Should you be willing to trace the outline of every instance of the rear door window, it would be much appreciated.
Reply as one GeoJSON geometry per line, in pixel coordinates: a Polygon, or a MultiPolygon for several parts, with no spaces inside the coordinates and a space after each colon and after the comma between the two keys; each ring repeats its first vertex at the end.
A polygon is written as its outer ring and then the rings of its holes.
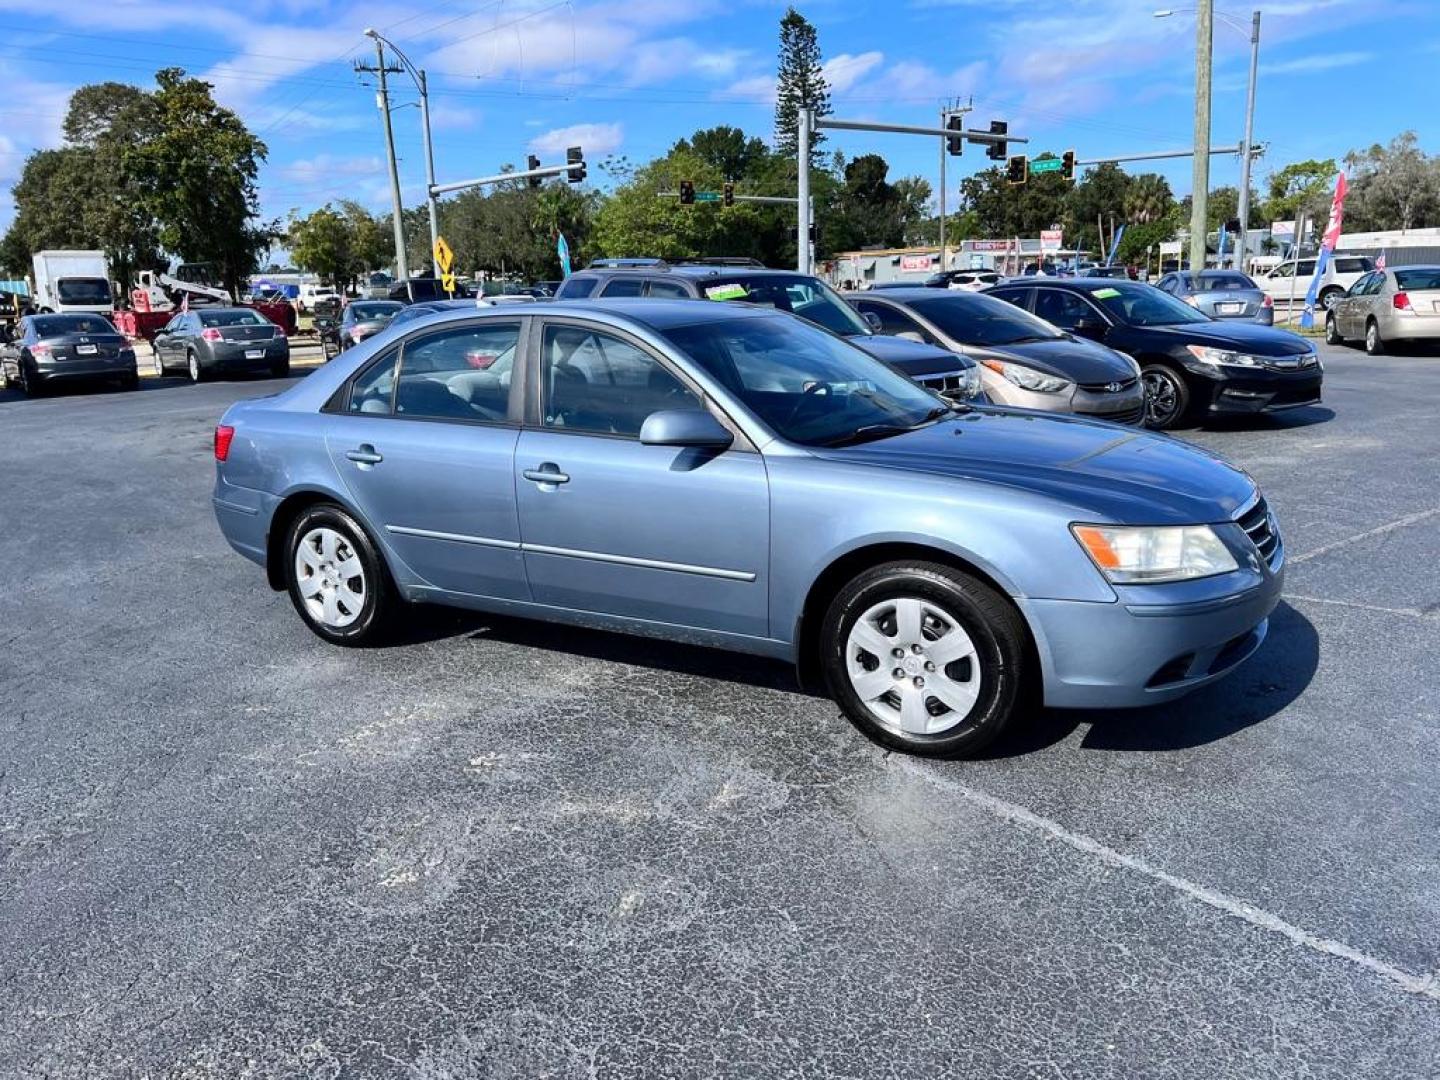
{"type": "Polygon", "coordinates": [[[351,414],[388,415],[392,410],[395,371],[399,350],[393,350],[372,364],[357,376],[352,385],[349,397],[348,410],[351,414]]]}
{"type": "Polygon", "coordinates": [[[1061,289],[1038,289],[1034,310],[1036,315],[1055,326],[1067,329],[1074,329],[1081,319],[1098,317],[1097,313],[1082,297],[1061,289]]]}
{"type": "Polygon", "coordinates": [[[653,297],[666,298],[689,298],[689,294],[683,286],[673,281],[659,280],[651,280],[649,284],[649,295],[653,297]]]}
{"type": "Polygon", "coordinates": [[[610,280],[605,286],[599,295],[604,298],[640,297],[644,288],[644,279],[636,277],[617,277],[610,280]]]}

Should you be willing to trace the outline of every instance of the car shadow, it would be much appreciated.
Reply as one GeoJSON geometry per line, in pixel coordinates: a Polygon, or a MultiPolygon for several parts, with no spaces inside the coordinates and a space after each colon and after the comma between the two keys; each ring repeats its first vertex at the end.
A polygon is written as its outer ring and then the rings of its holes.
{"type": "Polygon", "coordinates": [[[1274,413],[1227,415],[1207,418],[1198,430],[1231,432],[1283,430],[1313,426],[1331,421],[1337,416],[1333,409],[1326,406],[1306,406],[1274,413]]]}

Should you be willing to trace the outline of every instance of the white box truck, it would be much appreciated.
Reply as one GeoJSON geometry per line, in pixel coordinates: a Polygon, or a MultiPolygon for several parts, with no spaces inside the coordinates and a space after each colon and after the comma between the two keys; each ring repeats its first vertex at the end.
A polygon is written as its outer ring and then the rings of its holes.
{"type": "Polygon", "coordinates": [[[51,250],[36,252],[33,258],[34,280],[32,294],[35,310],[42,312],[86,312],[110,315],[114,308],[107,261],[103,251],[51,250]]]}

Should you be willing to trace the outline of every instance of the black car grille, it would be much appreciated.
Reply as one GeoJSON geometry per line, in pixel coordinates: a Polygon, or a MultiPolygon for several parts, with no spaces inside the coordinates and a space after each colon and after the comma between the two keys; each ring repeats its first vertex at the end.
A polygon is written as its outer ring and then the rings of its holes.
{"type": "Polygon", "coordinates": [[[1271,565],[1280,548],[1280,537],[1265,500],[1262,495],[1237,521],[1255,546],[1260,555],[1271,565]]]}
{"type": "Polygon", "coordinates": [[[1132,388],[1138,380],[1135,376],[1127,379],[1113,382],[1085,384],[1079,384],[1081,389],[1091,393],[1101,394],[1106,393],[1117,393],[1126,391],[1132,388]]]}
{"type": "Polygon", "coordinates": [[[1104,420],[1124,425],[1137,425],[1142,421],[1144,414],[1144,406],[1143,401],[1129,409],[1100,413],[1088,413],[1089,418],[1104,420]]]}
{"type": "Polygon", "coordinates": [[[924,375],[915,379],[919,384],[950,399],[962,400],[964,395],[965,373],[961,372],[924,375]]]}

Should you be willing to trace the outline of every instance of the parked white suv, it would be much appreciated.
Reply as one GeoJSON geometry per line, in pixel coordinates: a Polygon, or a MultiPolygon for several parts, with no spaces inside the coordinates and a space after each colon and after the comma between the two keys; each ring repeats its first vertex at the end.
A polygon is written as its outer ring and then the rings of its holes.
{"type": "MultiPolygon", "coordinates": [[[[1255,278],[1258,285],[1274,302],[1286,302],[1293,295],[1297,304],[1303,303],[1316,267],[1317,260],[1314,256],[1281,263],[1265,274],[1255,278]]],[[[1366,256],[1334,254],[1329,261],[1318,295],[1319,304],[1328,311],[1359,278],[1375,269],[1373,259],[1366,256]]]]}

